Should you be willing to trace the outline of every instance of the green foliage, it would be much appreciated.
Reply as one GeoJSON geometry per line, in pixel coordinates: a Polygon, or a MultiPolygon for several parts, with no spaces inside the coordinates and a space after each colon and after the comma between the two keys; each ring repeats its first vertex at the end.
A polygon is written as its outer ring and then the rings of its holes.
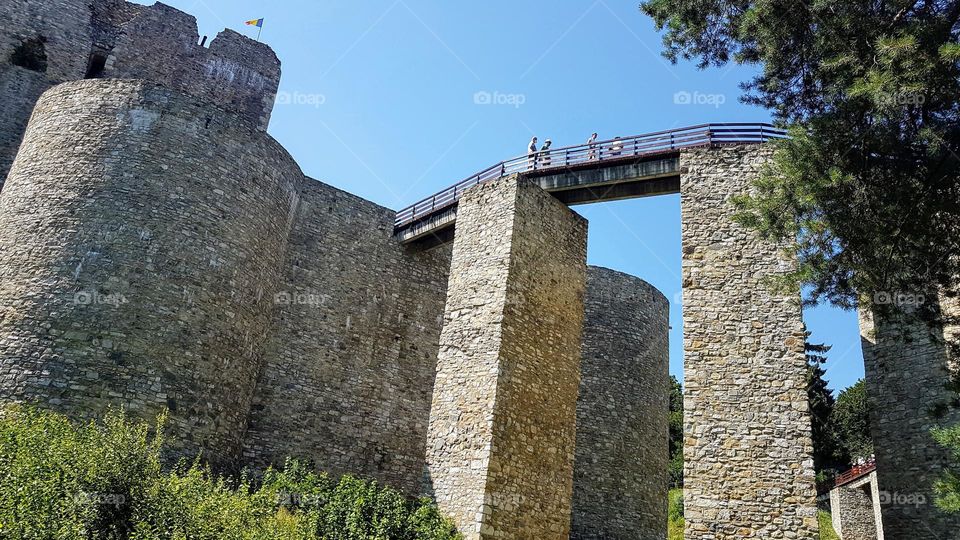
{"type": "Polygon", "coordinates": [[[738,199],[741,221],[767,237],[793,245],[800,265],[785,278],[784,286],[806,285],[808,303],[827,301],[846,308],[857,304],[859,294],[891,293],[921,294],[934,289],[954,290],[960,270],[960,102],[960,2],[903,2],[899,0],[797,2],[793,0],[647,0],[640,6],[664,32],[665,56],[673,60],[698,58],[701,67],[734,62],[759,66],[759,75],[744,84],[744,102],[768,107],[782,124],[793,126],[790,139],[778,144],[775,158],[752,194],[738,199]]]}
{"type": "Polygon", "coordinates": [[[89,540],[217,540],[221,539],[280,540],[453,540],[461,537],[428,500],[412,500],[370,481],[344,476],[337,483],[290,460],[282,470],[268,469],[256,486],[246,474],[235,481],[214,477],[201,463],[184,464],[166,472],[161,465],[163,434],[144,423],[130,421],[121,413],[109,413],[101,423],[73,424],[59,414],[24,408],[6,409],[0,417],[0,538],[16,540],[89,540]]]}
{"type": "Polygon", "coordinates": [[[684,518],[683,495],[682,489],[671,489],[669,493],[668,520],[668,540],[683,540],[684,536],[684,528],[685,522],[684,518]]]}
{"type": "Polygon", "coordinates": [[[819,509],[818,514],[818,519],[820,535],[820,540],[840,540],[840,536],[836,533],[832,523],[832,517],[831,513],[819,509]]]}
{"type": "Polygon", "coordinates": [[[936,496],[935,503],[941,510],[950,513],[960,513],[960,425],[948,428],[938,429],[933,432],[935,440],[951,452],[953,460],[953,467],[945,472],[941,478],[934,486],[936,496]]]}
{"type": "Polygon", "coordinates": [[[682,487],[683,483],[683,396],[682,387],[677,378],[671,375],[671,389],[669,403],[669,427],[670,483],[671,487],[682,487]]]}
{"type": "Polygon", "coordinates": [[[807,363],[807,388],[808,400],[810,405],[814,464],[816,472],[845,465],[847,461],[840,450],[834,428],[830,420],[834,408],[835,400],[833,394],[824,378],[825,372],[823,365],[827,359],[825,355],[831,347],[821,344],[814,344],[809,342],[810,333],[806,332],[805,348],[807,363]]]}
{"type": "Polygon", "coordinates": [[[870,458],[873,453],[873,447],[870,432],[867,396],[865,382],[861,379],[857,383],[841,392],[838,397],[831,418],[837,437],[840,451],[849,456],[851,460],[870,458]]]}

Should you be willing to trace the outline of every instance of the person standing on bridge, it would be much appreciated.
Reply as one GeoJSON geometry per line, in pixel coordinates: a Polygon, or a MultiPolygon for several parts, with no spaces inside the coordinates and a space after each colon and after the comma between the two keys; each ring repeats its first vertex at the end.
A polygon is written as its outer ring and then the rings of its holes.
{"type": "Polygon", "coordinates": [[[528,149],[528,169],[535,169],[538,150],[537,144],[538,140],[537,136],[533,136],[529,144],[528,149]]]}
{"type": "Polygon", "coordinates": [[[614,140],[613,144],[611,147],[611,155],[615,156],[619,156],[623,149],[623,144],[620,137],[618,135],[614,140]]]}
{"type": "Polygon", "coordinates": [[[546,139],[543,146],[540,150],[540,166],[543,168],[551,166],[551,158],[549,150],[552,144],[552,140],[546,139]]]}
{"type": "Polygon", "coordinates": [[[596,141],[599,133],[594,132],[587,141],[587,144],[589,149],[588,158],[587,156],[588,161],[592,161],[597,158],[596,145],[596,141]]]}

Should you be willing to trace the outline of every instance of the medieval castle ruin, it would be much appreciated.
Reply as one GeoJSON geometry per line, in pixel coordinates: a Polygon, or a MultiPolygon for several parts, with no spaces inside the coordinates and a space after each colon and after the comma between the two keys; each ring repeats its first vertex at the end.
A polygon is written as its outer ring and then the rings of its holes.
{"type": "MultiPolygon", "coordinates": [[[[287,152],[266,133],[280,78],[280,62],[269,48],[229,30],[202,44],[193,17],[161,4],[144,7],[119,0],[2,0],[0,43],[0,211],[0,400],[37,403],[79,417],[94,417],[116,404],[145,419],[170,409],[170,435],[180,455],[202,454],[221,467],[263,466],[291,456],[307,459],[324,471],[368,476],[413,494],[429,493],[469,539],[665,538],[667,498],[668,300],[640,278],[586,265],[586,224],[567,204],[601,199],[592,186],[609,183],[617,197],[681,193],[685,370],[685,505],[688,538],[818,538],[800,296],[771,292],[765,280],[792,264],[780,246],[767,244],[730,220],[729,197],[747,189],[771,153],[763,141],[701,145],[642,159],[614,159],[601,167],[588,162],[551,175],[539,170],[501,175],[455,194],[457,204],[398,228],[397,213],[305,176],[287,152]]],[[[946,457],[926,438],[928,406],[941,398],[947,360],[943,339],[909,320],[877,324],[862,315],[880,488],[891,492],[927,493],[946,457]],[[892,328],[913,328],[916,339],[905,343],[892,328]]],[[[882,510],[887,538],[948,538],[958,526],[927,506],[893,505],[882,510]]]]}

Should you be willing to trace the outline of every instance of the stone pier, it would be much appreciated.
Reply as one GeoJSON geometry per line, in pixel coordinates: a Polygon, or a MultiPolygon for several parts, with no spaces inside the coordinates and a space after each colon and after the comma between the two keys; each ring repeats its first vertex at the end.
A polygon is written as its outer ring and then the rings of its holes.
{"type": "Polygon", "coordinates": [[[454,520],[466,539],[568,539],[570,528],[577,395],[578,391],[586,273],[586,221],[531,182],[511,177],[471,188],[459,203],[458,219],[428,432],[424,489],[435,497],[440,509],[454,520]]]}
{"type": "MultiPolygon", "coordinates": [[[[911,313],[912,309],[908,306],[902,312],[883,315],[866,306],[860,309],[860,324],[872,437],[876,456],[883,529],[889,539],[935,540],[954,537],[960,529],[960,516],[941,513],[933,504],[933,485],[950,462],[950,454],[932,439],[930,430],[939,425],[954,425],[960,421],[960,410],[942,407],[943,416],[938,418],[932,412],[955,396],[946,388],[951,365],[943,329],[934,329],[911,313]]],[[[956,302],[942,301],[941,309],[956,314],[956,302]]],[[[917,296],[890,294],[889,299],[915,299],[917,296]]],[[[924,302],[939,302],[935,295],[926,295],[924,302]]]]}
{"type": "Polygon", "coordinates": [[[792,263],[779,247],[761,240],[754,233],[733,222],[731,196],[747,192],[770,155],[769,147],[741,145],[685,151],[681,156],[682,249],[685,392],[685,427],[684,456],[686,537],[691,539],[770,538],[817,539],[818,535],[809,412],[805,384],[804,331],[798,294],[775,294],[766,280],[788,269],[792,263]]]}

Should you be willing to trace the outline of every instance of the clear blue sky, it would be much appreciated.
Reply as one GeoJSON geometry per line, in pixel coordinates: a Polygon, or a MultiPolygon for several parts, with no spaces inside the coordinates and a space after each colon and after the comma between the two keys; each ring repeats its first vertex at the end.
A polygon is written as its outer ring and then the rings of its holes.
{"type": "MultiPolygon", "coordinates": [[[[595,130],[605,139],[713,121],[768,121],[768,111],[738,103],[739,85],[752,71],[738,67],[699,71],[690,63],[672,66],[659,55],[660,41],[651,21],[639,12],[637,0],[596,0],[449,2],[434,0],[288,0],[280,3],[246,0],[167,0],[171,4],[198,17],[201,35],[213,36],[225,26],[255,37],[257,28],[243,26],[245,20],[265,17],[262,40],[273,47],[283,62],[282,92],[291,98],[275,110],[270,132],[291,152],[308,175],[391,208],[401,208],[501,160],[524,153],[530,135],[553,139],[555,147],[581,143],[595,130]],[[676,92],[690,92],[692,104],[675,104],[676,92]]],[[[655,284],[671,301],[671,373],[682,377],[679,196],[664,197],[575,207],[590,221],[589,262],[633,274],[655,284]]],[[[820,307],[804,314],[815,341],[832,345],[827,375],[834,389],[845,388],[862,376],[863,368],[855,314],[820,307]]]]}

